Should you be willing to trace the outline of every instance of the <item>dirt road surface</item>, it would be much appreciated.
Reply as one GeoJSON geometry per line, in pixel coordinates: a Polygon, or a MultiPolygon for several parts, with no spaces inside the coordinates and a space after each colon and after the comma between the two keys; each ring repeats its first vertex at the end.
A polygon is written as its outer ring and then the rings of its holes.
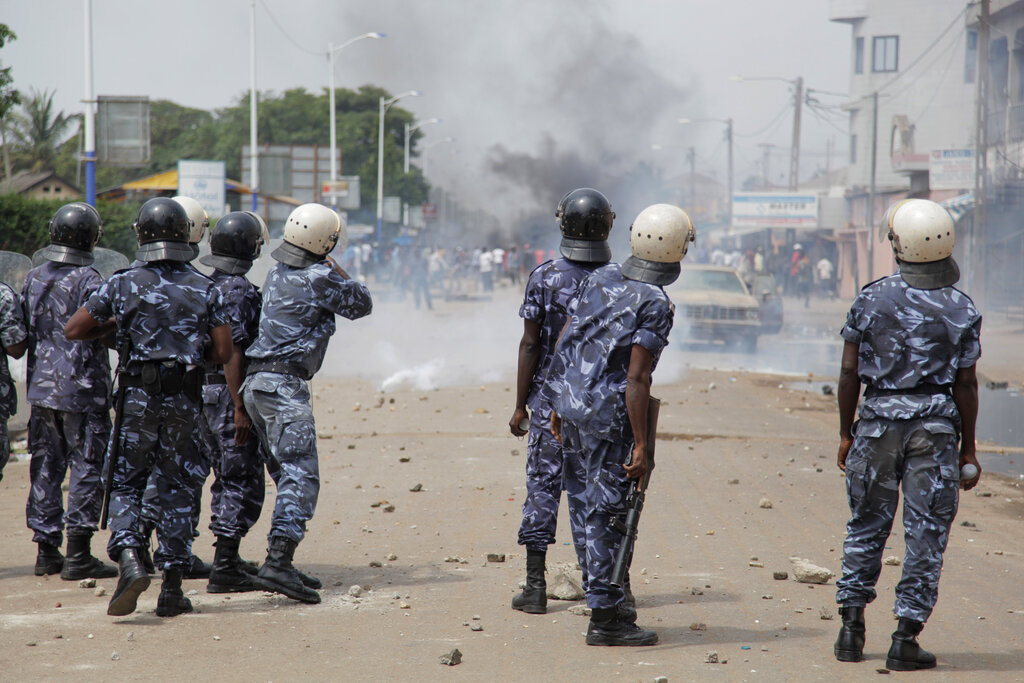
{"type": "MultiPolygon", "coordinates": [[[[519,324],[514,316],[517,295],[509,290],[492,305],[504,318],[478,333],[489,342],[482,365],[464,373],[467,357],[481,350],[466,337],[447,345],[448,366],[430,366],[430,353],[407,352],[414,369],[382,391],[372,369],[386,329],[421,343],[444,336],[432,328],[401,332],[426,317],[406,304],[381,302],[372,323],[341,326],[323,375],[314,381],[322,486],[317,513],[297,554],[297,564],[324,579],[323,604],[309,606],[261,592],[228,596],[206,595],[204,581],[185,582],[197,611],[169,620],[154,616],[158,581],[142,596],[137,613],[118,619],[104,613],[116,580],[98,580],[98,589],[33,575],[34,545],[23,521],[29,469],[25,459],[8,465],[0,490],[0,616],[0,664],[3,680],[204,680],[245,681],[326,680],[512,680],[859,681],[878,676],[894,626],[891,595],[901,567],[883,566],[878,600],[868,608],[867,662],[840,665],[831,654],[838,623],[833,586],[796,583],[789,558],[796,555],[838,573],[847,514],[843,477],[834,465],[837,425],[835,400],[803,376],[702,368],[700,351],[685,352],[657,372],[655,393],[663,399],[656,470],[650,487],[632,572],[641,625],[658,630],[660,644],[645,648],[596,648],[583,643],[588,618],[567,611],[575,602],[550,601],[547,615],[525,615],[508,608],[524,574],[524,552],[515,542],[524,490],[525,442],[509,436],[506,424],[513,406],[512,375],[519,324]],[[443,666],[438,658],[457,647],[464,657],[458,666],[443,666]],[[775,571],[789,571],[789,580],[773,580],[775,571]],[[504,562],[486,561],[491,553],[504,554],[504,562]],[[721,663],[705,663],[711,651],[721,663]]],[[[940,659],[937,670],[915,675],[920,680],[1024,681],[1024,541],[1024,495],[1016,478],[985,476],[978,489],[963,495],[946,557],[938,607],[920,639],[940,659]]],[[[243,556],[261,561],[274,489],[269,484],[264,517],[242,544],[243,556]]],[[[574,561],[564,503],[557,543],[549,550],[549,564],[574,561]]],[[[464,303],[439,304],[433,319],[458,330],[467,317],[464,303]]],[[[205,516],[195,551],[209,561],[213,553],[205,516]]],[[[887,553],[902,559],[903,538],[898,520],[887,553]]],[[[839,325],[831,308],[815,310],[830,326],[839,325]]],[[[103,551],[105,531],[93,543],[103,551]]]]}

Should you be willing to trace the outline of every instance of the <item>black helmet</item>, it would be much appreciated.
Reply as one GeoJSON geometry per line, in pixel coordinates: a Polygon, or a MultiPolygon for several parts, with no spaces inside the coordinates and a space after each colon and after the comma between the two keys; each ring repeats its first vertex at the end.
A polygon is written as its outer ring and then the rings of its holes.
{"type": "Polygon", "coordinates": [[[62,206],[55,214],[49,223],[50,245],[42,250],[42,254],[47,260],[79,266],[92,264],[93,260],[92,250],[102,235],[102,228],[100,215],[95,208],[85,203],[77,202],[62,206]]]}
{"type": "Polygon", "coordinates": [[[193,250],[189,247],[190,223],[186,210],[177,202],[170,198],[159,197],[147,201],[141,208],[134,226],[138,236],[139,248],[135,256],[140,260],[149,262],[163,260],[190,262],[194,257],[193,250]]]}
{"type": "Polygon", "coordinates": [[[199,259],[201,263],[232,275],[243,275],[250,269],[254,260],[259,257],[264,238],[262,224],[252,212],[238,211],[226,214],[217,223],[210,235],[210,245],[211,253],[199,259]]]}
{"type": "Polygon", "coordinates": [[[615,215],[607,198],[599,191],[589,188],[579,188],[567,194],[560,203],[556,214],[563,237],[560,246],[560,251],[565,258],[577,261],[595,263],[606,263],[611,259],[611,253],[607,240],[615,215]]]}

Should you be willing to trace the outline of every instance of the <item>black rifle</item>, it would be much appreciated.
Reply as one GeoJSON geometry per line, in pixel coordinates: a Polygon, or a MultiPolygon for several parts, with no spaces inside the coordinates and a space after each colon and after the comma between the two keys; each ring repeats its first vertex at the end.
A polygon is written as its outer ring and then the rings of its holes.
{"type": "Polygon", "coordinates": [[[639,523],[645,499],[645,494],[654,465],[657,421],[660,408],[660,400],[653,396],[649,398],[647,417],[647,446],[646,451],[648,468],[643,477],[635,480],[626,501],[627,510],[624,518],[616,518],[613,522],[614,528],[621,533],[623,537],[616,554],[615,561],[610,582],[613,586],[620,587],[624,584],[631,561],[639,523]]]}
{"type": "Polygon", "coordinates": [[[115,413],[105,463],[103,485],[103,498],[101,510],[100,529],[106,530],[109,514],[109,508],[112,494],[114,473],[119,456],[120,444],[120,434],[124,409],[125,390],[121,378],[128,360],[128,356],[130,349],[130,338],[126,337],[118,348],[119,360],[115,375],[115,380],[117,384],[114,396],[114,407],[115,413]]]}

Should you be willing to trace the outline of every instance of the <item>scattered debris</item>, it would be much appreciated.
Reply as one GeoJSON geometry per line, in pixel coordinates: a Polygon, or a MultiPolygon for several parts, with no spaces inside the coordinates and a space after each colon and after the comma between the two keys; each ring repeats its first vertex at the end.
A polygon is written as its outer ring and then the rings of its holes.
{"type": "Polygon", "coordinates": [[[694,587],[692,588],[691,589],[691,595],[697,596],[702,595],[704,594],[702,590],[698,588],[694,587]]]}
{"type": "Polygon", "coordinates": [[[474,623],[470,624],[470,630],[475,632],[479,632],[484,630],[482,625],[479,623],[474,623]]]}
{"type": "Polygon", "coordinates": [[[130,642],[135,641],[135,636],[133,631],[127,634],[126,639],[126,640],[130,642]]]}
{"type": "Polygon", "coordinates": [[[715,534],[715,531],[713,530],[706,530],[705,534],[709,536],[711,536],[715,534]]]}
{"type": "Polygon", "coordinates": [[[689,627],[691,631],[707,631],[707,625],[703,622],[692,622],[689,627]]]}
{"type": "Polygon", "coordinates": [[[399,462],[402,463],[407,463],[411,461],[411,458],[408,456],[403,456],[399,457],[399,462]]]}
{"type": "Polygon", "coordinates": [[[448,556],[444,558],[444,562],[449,563],[468,564],[468,560],[464,558],[456,556],[448,556]]]}
{"type": "Polygon", "coordinates": [[[94,591],[94,595],[97,597],[101,597],[105,595],[106,591],[104,587],[97,587],[94,591]]]}
{"type": "Polygon", "coordinates": [[[513,456],[517,456],[520,454],[519,449],[511,449],[511,455],[513,456]]]}
{"type": "Polygon", "coordinates": [[[317,431],[317,437],[321,439],[328,440],[333,438],[333,434],[325,431],[317,431]]]}
{"type": "Polygon", "coordinates": [[[669,681],[668,677],[666,676],[660,676],[653,679],[653,683],[668,683],[669,681]]]}
{"type": "Polygon", "coordinates": [[[974,494],[978,497],[991,497],[993,493],[986,491],[978,491],[974,494]]]}
{"type": "Polygon", "coordinates": [[[976,528],[976,524],[966,520],[961,522],[961,526],[963,527],[970,528],[976,528]]]}
{"type": "Polygon", "coordinates": [[[797,581],[802,583],[825,584],[835,576],[834,572],[828,569],[813,564],[808,560],[797,557],[791,557],[790,560],[793,564],[793,568],[794,576],[797,581]]]}
{"type": "Polygon", "coordinates": [[[719,663],[719,657],[717,651],[708,651],[705,655],[705,663],[719,663]]]}
{"type": "Polygon", "coordinates": [[[767,498],[762,498],[759,503],[759,507],[763,509],[773,509],[773,503],[767,498]]]}
{"type": "Polygon", "coordinates": [[[87,578],[79,581],[79,587],[87,589],[90,588],[94,588],[96,585],[96,578],[87,578]]]}
{"type": "Polygon", "coordinates": [[[459,649],[456,648],[440,657],[440,662],[442,665],[455,666],[461,663],[462,659],[462,654],[459,649]]]}
{"type": "Polygon", "coordinates": [[[375,568],[379,568],[383,566],[381,561],[375,560],[373,560],[369,562],[369,566],[375,568]]]}
{"type": "Polygon", "coordinates": [[[119,655],[117,651],[113,651],[110,657],[111,661],[117,661],[120,659],[119,655]]]}
{"type": "Polygon", "coordinates": [[[885,668],[877,668],[875,672],[879,674],[883,674],[887,675],[890,674],[890,670],[889,670],[885,668]]]}
{"type": "Polygon", "coordinates": [[[821,387],[822,394],[826,396],[831,396],[834,394],[834,390],[832,386],[828,384],[826,384],[821,387]]]}
{"type": "Polygon", "coordinates": [[[397,561],[398,557],[395,553],[391,553],[386,556],[387,561],[392,561],[390,562],[397,561]]]}
{"type": "Polygon", "coordinates": [[[358,585],[352,585],[347,592],[348,595],[354,597],[360,597],[363,591],[362,587],[358,585]]]}
{"type": "Polygon", "coordinates": [[[758,561],[751,560],[748,564],[749,567],[759,568],[763,568],[765,563],[758,561]]]}
{"type": "Polygon", "coordinates": [[[404,602],[400,602],[399,607],[401,609],[410,609],[411,605],[407,602],[402,601],[404,602]]]}
{"type": "Polygon", "coordinates": [[[423,485],[420,483],[418,483],[409,489],[410,492],[419,492],[423,490],[423,485]]]}
{"type": "Polygon", "coordinates": [[[764,594],[760,597],[765,600],[772,600],[774,599],[774,595],[769,593],[770,594],[764,594]]]}
{"type": "Polygon", "coordinates": [[[352,443],[348,444],[347,445],[347,449],[352,450],[353,450],[356,448],[356,444],[352,443]]]}
{"type": "Polygon", "coordinates": [[[388,503],[387,505],[383,506],[383,512],[388,513],[394,512],[395,510],[395,505],[393,504],[388,503]]]}
{"type": "Polygon", "coordinates": [[[732,479],[728,479],[727,484],[732,485],[738,485],[740,482],[740,480],[736,478],[732,479]]]}
{"type": "Polygon", "coordinates": [[[819,611],[819,616],[821,620],[834,620],[834,614],[826,607],[822,607],[819,611]]]}
{"type": "Polygon", "coordinates": [[[567,611],[572,614],[577,616],[590,617],[592,612],[591,608],[581,604],[582,605],[573,605],[569,607],[567,611]]]}
{"type": "Polygon", "coordinates": [[[505,562],[506,558],[505,553],[487,553],[486,558],[487,562],[497,563],[501,563],[505,562]]]}
{"type": "Polygon", "coordinates": [[[883,561],[883,565],[894,566],[900,566],[901,562],[900,558],[894,555],[890,555],[885,557],[883,561]]]}
{"type": "Polygon", "coordinates": [[[569,601],[581,600],[586,596],[579,581],[570,576],[565,570],[559,570],[552,580],[547,582],[547,589],[546,594],[548,598],[569,601]]]}
{"type": "Polygon", "coordinates": [[[783,581],[788,579],[788,572],[784,571],[773,571],[773,579],[783,581]]]}

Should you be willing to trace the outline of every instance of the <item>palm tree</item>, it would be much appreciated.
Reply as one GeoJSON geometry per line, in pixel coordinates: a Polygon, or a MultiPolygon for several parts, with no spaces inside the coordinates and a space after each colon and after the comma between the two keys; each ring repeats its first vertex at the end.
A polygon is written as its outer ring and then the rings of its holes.
{"type": "Polygon", "coordinates": [[[22,106],[22,111],[15,114],[14,133],[19,145],[19,165],[33,172],[53,169],[59,144],[63,141],[70,126],[80,117],[76,114],[68,115],[61,111],[55,111],[53,100],[54,93],[46,91],[41,92],[31,89],[22,106]]]}

